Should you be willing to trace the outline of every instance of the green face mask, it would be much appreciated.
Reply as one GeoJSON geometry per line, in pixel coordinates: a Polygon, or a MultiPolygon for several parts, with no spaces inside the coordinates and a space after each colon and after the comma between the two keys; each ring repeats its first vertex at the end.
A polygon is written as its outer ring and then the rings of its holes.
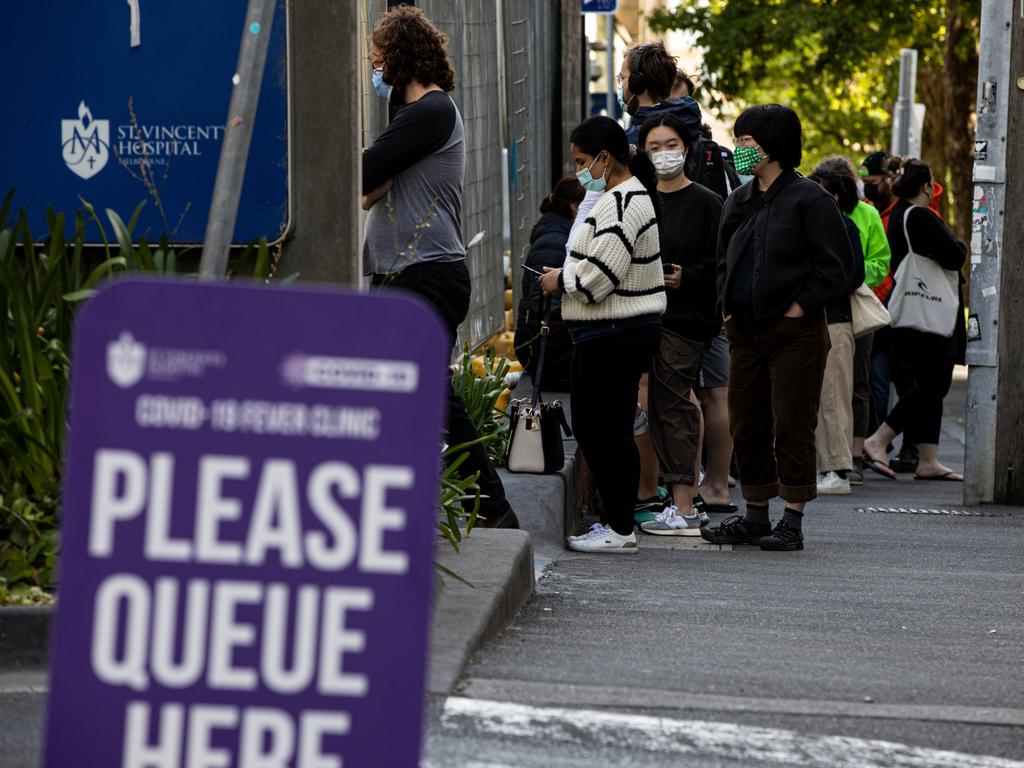
{"type": "Polygon", "coordinates": [[[750,175],[753,169],[762,159],[758,148],[751,146],[735,147],[733,155],[735,171],[740,175],[750,175]]]}

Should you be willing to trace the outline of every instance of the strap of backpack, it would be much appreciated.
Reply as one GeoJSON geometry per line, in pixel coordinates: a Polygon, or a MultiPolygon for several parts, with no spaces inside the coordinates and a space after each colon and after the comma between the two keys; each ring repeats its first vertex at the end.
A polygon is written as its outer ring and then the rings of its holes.
{"type": "Polygon", "coordinates": [[[544,363],[546,355],[546,349],[548,337],[550,330],[549,322],[551,313],[551,296],[545,296],[542,305],[542,310],[543,316],[541,321],[540,332],[541,336],[534,382],[533,403],[534,408],[538,408],[541,402],[542,395],[541,386],[544,363]]]}

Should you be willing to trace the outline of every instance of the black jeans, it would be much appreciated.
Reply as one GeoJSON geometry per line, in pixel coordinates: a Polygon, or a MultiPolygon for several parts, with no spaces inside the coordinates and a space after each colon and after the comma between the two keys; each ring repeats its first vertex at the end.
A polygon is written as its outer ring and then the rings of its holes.
{"type": "Polygon", "coordinates": [[[884,421],[896,432],[912,437],[915,443],[939,444],[944,398],[950,389],[956,354],[955,340],[931,334],[907,329],[892,329],[892,350],[910,372],[911,379],[905,392],[901,392],[898,402],[884,421]]]}
{"type": "Polygon", "coordinates": [[[658,348],[661,330],[659,323],[614,333],[608,336],[576,344],[572,359],[570,385],[573,428],[579,446],[588,463],[602,501],[602,522],[620,534],[627,535],[634,530],[634,510],[640,475],[640,461],[633,430],[641,374],[647,371],[658,348]]]}
{"type": "MultiPolygon", "coordinates": [[[[448,329],[450,344],[454,345],[458,327],[466,317],[470,305],[471,283],[469,272],[464,261],[443,263],[439,262],[413,264],[395,275],[374,275],[372,281],[374,287],[409,291],[426,300],[436,310],[448,329]]],[[[498,522],[510,508],[501,480],[483,445],[476,445],[469,449],[469,456],[460,468],[464,477],[479,472],[478,484],[482,494],[480,513],[491,524],[498,522]]],[[[479,436],[461,397],[454,392],[449,374],[445,371],[447,385],[447,432],[446,443],[456,445],[477,440],[479,436]]],[[[463,502],[467,510],[472,507],[472,502],[463,502]]]]}
{"type": "Polygon", "coordinates": [[[730,343],[729,403],[730,423],[739,468],[742,494],[747,501],[759,501],[780,495],[787,503],[809,502],[817,496],[817,467],[815,435],[823,379],[831,343],[823,311],[798,318],[778,317],[757,322],[732,319],[726,325],[730,343]]]}

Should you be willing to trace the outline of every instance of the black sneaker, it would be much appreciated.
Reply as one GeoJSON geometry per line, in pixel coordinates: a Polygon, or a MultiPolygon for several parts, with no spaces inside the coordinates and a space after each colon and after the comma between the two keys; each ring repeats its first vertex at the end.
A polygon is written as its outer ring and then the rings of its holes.
{"type": "Polygon", "coordinates": [[[792,527],[786,520],[781,519],[770,533],[762,538],[759,543],[762,550],[777,551],[786,551],[801,550],[805,547],[801,531],[792,527]]]}
{"type": "Polygon", "coordinates": [[[750,524],[745,522],[741,515],[733,515],[716,526],[705,526],[700,529],[702,538],[711,543],[721,545],[746,544],[757,544],[766,536],[772,533],[771,524],[750,524]]]}
{"type": "Polygon", "coordinates": [[[916,445],[908,444],[904,444],[896,458],[890,460],[889,465],[894,472],[901,473],[911,473],[916,471],[918,460],[918,450],[916,445]]]}

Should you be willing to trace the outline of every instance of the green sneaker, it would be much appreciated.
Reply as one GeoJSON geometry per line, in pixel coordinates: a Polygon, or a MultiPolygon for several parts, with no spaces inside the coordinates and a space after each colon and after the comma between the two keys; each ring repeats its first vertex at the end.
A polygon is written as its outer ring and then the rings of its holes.
{"type": "Polygon", "coordinates": [[[639,526],[645,523],[655,520],[659,514],[663,511],[664,505],[659,497],[655,496],[647,499],[636,501],[634,512],[634,523],[639,526]]]}

